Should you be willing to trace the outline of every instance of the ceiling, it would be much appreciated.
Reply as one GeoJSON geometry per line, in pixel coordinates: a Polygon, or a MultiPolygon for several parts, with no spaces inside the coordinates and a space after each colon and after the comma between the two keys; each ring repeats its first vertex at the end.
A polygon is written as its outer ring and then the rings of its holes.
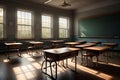
{"type": "Polygon", "coordinates": [[[64,0],[50,0],[51,1],[45,4],[46,1],[49,1],[47,0],[29,0],[27,1],[32,1],[33,2],[47,5],[59,8],[70,10],[76,10],[83,11],[89,9],[98,8],[106,6],[114,5],[120,3],[120,0],[65,0],[67,3],[71,4],[71,6],[64,7],[60,6],[63,4],[64,0]]]}

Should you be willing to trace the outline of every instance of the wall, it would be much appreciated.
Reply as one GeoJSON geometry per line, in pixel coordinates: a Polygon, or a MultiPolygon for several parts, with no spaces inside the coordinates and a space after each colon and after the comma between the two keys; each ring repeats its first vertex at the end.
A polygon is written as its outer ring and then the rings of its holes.
{"type": "Polygon", "coordinates": [[[69,17],[70,19],[70,38],[67,40],[72,40],[72,38],[74,35],[73,36],[74,31],[73,24],[73,20],[74,14],[72,10],[65,10],[52,7],[43,5],[42,4],[34,3],[29,1],[19,0],[0,0],[0,6],[3,6],[5,8],[6,16],[5,32],[5,36],[6,36],[4,40],[8,40],[17,41],[16,36],[15,38],[16,34],[16,10],[19,9],[24,9],[33,11],[34,19],[34,30],[33,28],[34,32],[33,30],[34,34],[34,38],[30,40],[42,40],[41,35],[41,27],[40,29],[41,25],[40,27],[41,23],[41,14],[43,13],[52,14],[53,16],[53,32],[54,30],[53,34],[54,32],[53,36],[55,36],[51,39],[58,39],[58,17],[61,16],[69,17]]]}
{"type": "MultiPolygon", "coordinates": [[[[120,3],[117,4],[104,7],[97,8],[85,11],[81,12],[82,11],[77,12],[79,11],[76,11],[75,20],[75,32],[74,37],[75,35],[75,40],[84,40],[90,42],[88,41],[93,41],[108,42],[113,42],[118,43],[118,47],[114,49],[119,50],[120,50],[120,39],[118,38],[113,37],[111,38],[107,38],[103,37],[105,38],[90,37],[80,37],[79,33],[80,33],[79,27],[80,21],[81,20],[85,20],[99,17],[99,18],[104,16],[105,17],[109,15],[117,15],[115,14],[119,15],[120,13],[120,3]]],[[[118,24],[120,24],[119,21],[118,24]]],[[[117,28],[116,31],[118,31],[117,28]]],[[[120,26],[116,26],[119,27],[120,27],[120,26]]],[[[112,27],[114,27],[113,25],[112,27]]]]}

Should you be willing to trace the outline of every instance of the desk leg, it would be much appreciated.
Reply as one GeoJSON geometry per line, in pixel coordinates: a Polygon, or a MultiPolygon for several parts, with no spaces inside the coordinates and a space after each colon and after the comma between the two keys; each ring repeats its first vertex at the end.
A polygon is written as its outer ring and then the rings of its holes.
{"type": "Polygon", "coordinates": [[[99,62],[98,56],[96,56],[97,60],[96,62],[96,66],[98,66],[98,60],[99,62]]]}
{"type": "Polygon", "coordinates": [[[55,79],[57,80],[57,62],[55,61],[56,70],[55,75],[55,79]]]}
{"type": "Polygon", "coordinates": [[[68,59],[66,59],[66,66],[68,69],[68,59]]]}
{"type": "Polygon", "coordinates": [[[45,65],[46,69],[45,71],[47,74],[47,60],[45,60],[45,65]]]}
{"type": "Polygon", "coordinates": [[[75,56],[75,71],[77,71],[77,56],[75,56]]]}
{"type": "Polygon", "coordinates": [[[52,65],[51,67],[52,62],[50,62],[50,66],[51,74],[53,77],[52,70],[52,65]]]}

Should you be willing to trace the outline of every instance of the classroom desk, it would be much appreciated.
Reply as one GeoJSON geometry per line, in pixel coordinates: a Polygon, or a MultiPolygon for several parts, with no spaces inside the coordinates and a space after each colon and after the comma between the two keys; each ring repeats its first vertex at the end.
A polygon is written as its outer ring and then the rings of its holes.
{"type": "Polygon", "coordinates": [[[108,46],[112,48],[113,48],[117,46],[117,43],[103,43],[103,45],[108,46]]]}
{"type": "Polygon", "coordinates": [[[80,41],[76,41],[79,42],[81,44],[83,44],[87,42],[88,41],[78,40],[80,41]]]}
{"type": "Polygon", "coordinates": [[[98,41],[90,41],[90,43],[94,43],[99,44],[102,42],[98,41]]]}
{"type": "MultiPolygon", "coordinates": [[[[74,46],[77,48],[80,48],[81,49],[80,54],[81,52],[81,59],[82,63],[81,64],[85,61],[83,60],[85,55],[86,57],[91,56],[87,54],[86,53],[84,49],[85,47],[89,47],[97,45],[97,43],[93,43],[89,42],[84,44],[74,46]],[[87,56],[87,55],[88,55],[89,56],[87,56]]],[[[88,62],[88,61],[87,60],[87,62],[88,62]]]]}
{"type": "Polygon", "coordinates": [[[53,40],[49,41],[53,43],[51,44],[55,47],[53,48],[57,48],[61,46],[59,45],[65,41],[63,40],[53,40]]]}
{"type": "MultiPolygon", "coordinates": [[[[49,49],[43,50],[45,58],[44,56],[46,64],[46,66],[47,68],[47,61],[52,62],[50,61],[55,62],[56,69],[55,67],[56,71],[55,69],[56,73],[55,71],[55,77],[57,80],[57,61],[63,60],[66,59],[73,57],[75,57],[75,70],[76,72],[77,64],[77,57],[75,56],[78,56],[78,51],[81,49],[75,48],[66,48],[68,47],[63,48],[49,49]]],[[[47,69],[46,69],[46,73],[47,73],[47,69]]],[[[42,64],[43,66],[43,63],[42,64]]]]}
{"type": "Polygon", "coordinates": [[[38,47],[42,45],[43,43],[44,42],[35,41],[31,41],[29,42],[32,47],[38,47]]]}
{"type": "Polygon", "coordinates": [[[97,45],[95,44],[97,43],[93,43],[89,42],[84,44],[74,46],[83,50],[83,48],[93,46],[97,45]]]}
{"type": "Polygon", "coordinates": [[[83,42],[65,42],[65,44],[70,46],[71,47],[75,47],[75,45],[78,45],[82,43],[83,42]]]}
{"type": "MultiPolygon", "coordinates": [[[[113,49],[112,50],[119,45],[116,43],[103,43],[103,45],[110,47],[112,47],[109,49],[113,49]]],[[[112,57],[113,56],[113,52],[109,52],[111,53],[108,55],[112,57]]]]}
{"type": "MultiPolygon", "coordinates": [[[[94,46],[90,47],[86,47],[82,49],[86,50],[86,53],[91,54],[94,56],[96,56],[97,60],[96,63],[98,63],[98,56],[103,53],[108,51],[111,47],[107,46],[94,46]]],[[[107,58],[107,63],[108,61],[108,56],[107,58]]],[[[108,53],[107,52],[107,54],[108,54],[108,53]]]]}
{"type": "Polygon", "coordinates": [[[36,48],[40,48],[38,47],[42,46],[43,42],[37,41],[29,41],[28,44],[29,42],[30,46],[28,46],[28,52],[31,52],[29,51],[30,49],[35,50],[36,48]]]}
{"type": "MultiPolygon", "coordinates": [[[[22,43],[16,42],[11,42],[7,43],[3,43],[7,46],[7,49],[8,51],[15,50],[18,51],[18,56],[21,56],[21,53],[19,51],[22,46],[22,43]]],[[[9,52],[7,54],[7,58],[9,59],[10,58],[9,53],[9,52]]]]}

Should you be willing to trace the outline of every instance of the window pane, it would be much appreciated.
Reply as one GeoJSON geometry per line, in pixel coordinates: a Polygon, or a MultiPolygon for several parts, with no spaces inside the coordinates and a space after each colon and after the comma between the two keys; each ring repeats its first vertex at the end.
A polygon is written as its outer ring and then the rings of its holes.
{"type": "Polygon", "coordinates": [[[42,38],[51,38],[51,29],[49,28],[42,28],[42,38]]]}
{"type": "Polygon", "coordinates": [[[3,8],[0,8],[0,16],[3,16],[3,8]]]}
{"type": "Polygon", "coordinates": [[[20,36],[18,37],[22,39],[31,38],[32,37],[31,34],[32,36],[31,31],[31,27],[29,26],[22,26],[18,25],[18,32],[17,36],[20,36]]]}
{"type": "Polygon", "coordinates": [[[3,24],[0,24],[0,38],[3,38],[3,24]]]}
{"type": "Polygon", "coordinates": [[[0,8],[0,38],[3,38],[3,22],[4,24],[3,19],[3,8],[0,8]]]}
{"type": "Polygon", "coordinates": [[[67,34],[69,33],[67,31],[69,30],[61,29],[60,28],[59,33],[60,38],[67,38],[69,36],[67,34]]]}
{"type": "Polygon", "coordinates": [[[42,26],[45,27],[51,27],[51,16],[48,16],[42,15],[42,26]]]}
{"type": "Polygon", "coordinates": [[[3,23],[3,16],[0,16],[0,23],[3,23]]]}
{"type": "Polygon", "coordinates": [[[67,28],[68,27],[67,23],[68,24],[67,20],[68,22],[67,18],[59,18],[59,24],[60,22],[59,26],[60,24],[60,28],[67,28]]]}
{"type": "Polygon", "coordinates": [[[69,35],[69,22],[68,18],[64,18],[60,17],[59,20],[59,38],[68,38],[69,37],[68,33],[69,35]]]}
{"type": "Polygon", "coordinates": [[[21,39],[25,39],[32,38],[32,15],[31,17],[32,13],[30,12],[18,10],[17,13],[17,37],[21,39]]]}
{"type": "Polygon", "coordinates": [[[42,38],[51,38],[52,36],[52,17],[49,15],[42,15],[42,38]]]}

